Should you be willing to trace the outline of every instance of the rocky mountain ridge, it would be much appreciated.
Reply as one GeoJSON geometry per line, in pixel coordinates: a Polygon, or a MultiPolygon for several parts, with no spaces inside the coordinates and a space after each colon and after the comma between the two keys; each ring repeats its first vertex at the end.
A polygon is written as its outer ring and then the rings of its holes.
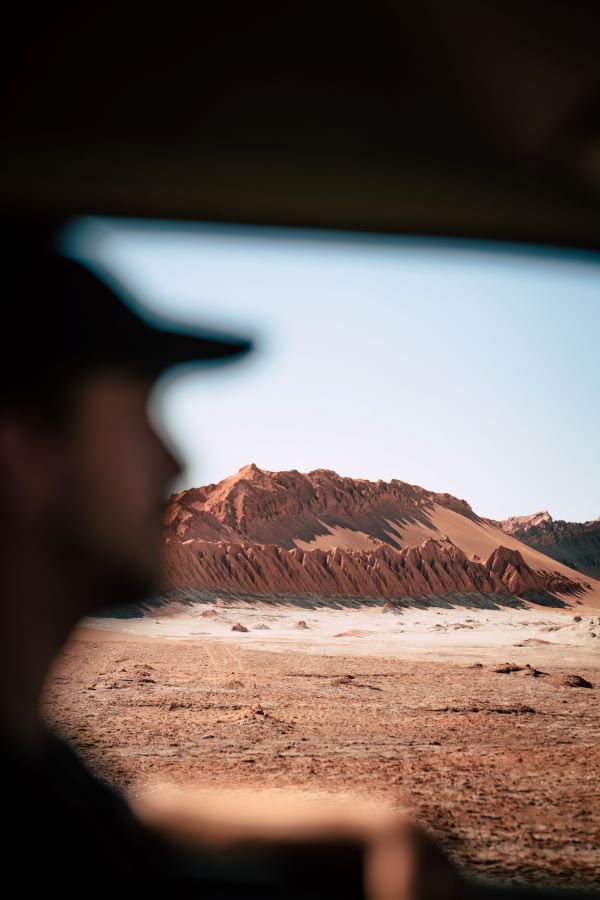
{"type": "Polygon", "coordinates": [[[580,523],[554,519],[547,511],[527,516],[517,516],[501,521],[488,520],[494,525],[527,545],[540,551],[557,561],[583,574],[600,579],[600,519],[580,523]]]}
{"type": "Polygon", "coordinates": [[[578,596],[591,589],[589,583],[476,515],[469,503],[446,493],[438,493],[394,479],[389,482],[343,477],[330,470],[270,472],[251,464],[221,482],[181,492],[172,497],[165,514],[165,583],[169,588],[211,587],[261,594],[305,594],[331,596],[397,598],[442,593],[497,593],[578,596]]]}
{"type": "Polygon", "coordinates": [[[372,551],[287,549],[271,544],[212,542],[194,539],[184,542],[169,541],[165,558],[165,569],[170,587],[177,588],[197,586],[261,594],[305,594],[326,596],[384,598],[416,597],[442,593],[505,593],[543,597],[549,594],[579,595],[586,589],[579,583],[551,571],[533,571],[519,552],[500,546],[485,561],[470,559],[449,540],[437,541],[430,538],[417,547],[398,550],[383,544],[372,551]]]}

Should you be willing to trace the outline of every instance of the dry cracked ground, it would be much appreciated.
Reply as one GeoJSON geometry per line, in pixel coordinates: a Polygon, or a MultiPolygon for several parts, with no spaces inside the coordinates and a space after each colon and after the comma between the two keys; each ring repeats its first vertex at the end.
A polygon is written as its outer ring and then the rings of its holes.
{"type": "Polygon", "coordinates": [[[595,885],[600,884],[600,667],[581,665],[576,671],[594,687],[576,687],[560,683],[569,670],[549,664],[538,677],[529,669],[497,673],[487,661],[481,665],[258,650],[215,642],[144,639],[106,635],[71,641],[57,661],[46,688],[44,711],[51,723],[72,740],[94,771],[132,794],[146,785],[200,785],[204,788],[302,789],[323,794],[349,793],[407,810],[439,839],[465,870],[484,879],[595,885]]]}

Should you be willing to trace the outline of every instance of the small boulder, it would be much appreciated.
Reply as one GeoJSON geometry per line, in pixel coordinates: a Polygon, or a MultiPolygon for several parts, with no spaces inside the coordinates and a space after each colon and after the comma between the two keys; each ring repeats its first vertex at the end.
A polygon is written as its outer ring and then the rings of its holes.
{"type": "Polygon", "coordinates": [[[593,686],[591,683],[581,676],[574,674],[568,674],[560,677],[558,680],[560,685],[571,687],[592,688],[593,686]]]}
{"type": "Polygon", "coordinates": [[[233,631],[240,632],[248,632],[249,630],[247,627],[239,623],[237,623],[232,626],[231,630],[233,631]]]}
{"type": "Polygon", "coordinates": [[[399,613],[400,611],[399,607],[396,604],[389,601],[386,601],[381,609],[382,613],[394,612],[399,613]]]}
{"type": "Polygon", "coordinates": [[[536,710],[524,704],[516,704],[512,706],[502,706],[490,708],[486,711],[490,713],[503,714],[514,714],[518,715],[525,714],[534,714],[536,710]]]}
{"type": "Polygon", "coordinates": [[[188,701],[170,701],[167,707],[168,711],[171,711],[179,709],[188,709],[193,707],[192,702],[188,701]]]}
{"type": "Polygon", "coordinates": [[[491,667],[493,672],[503,674],[509,674],[513,672],[521,671],[524,668],[514,663],[506,662],[507,663],[496,664],[491,667]]]}
{"type": "Polygon", "coordinates": [[[521,672],[522,675],[536,678],[545,676],[547,674],[533,667],[529,664],[526,664],[524,668],[521,672]]]}
{"type": "Polygon", "coordinates": [[[342,685],[353,684],[355,675],[348,674],[334,679],[332,683],[338,685],[342,685]]]}

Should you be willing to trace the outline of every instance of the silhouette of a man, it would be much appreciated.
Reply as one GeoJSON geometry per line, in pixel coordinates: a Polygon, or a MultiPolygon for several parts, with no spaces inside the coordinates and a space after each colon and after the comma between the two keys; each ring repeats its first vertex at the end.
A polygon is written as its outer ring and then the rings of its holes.
{"type": "Polygon", "coordinates": [[[143,599],[155,590],[160,568],[162,512],[181,465],[152,428],[148,416],[148,395],[158,375],[171,365],[187,361],[235,359],[250,350],[250,340],[154,327],[136,315],[119,294],[85,266],[56,252],[49,236],[6,226],[1,235],[3,293],[0,365],[0,764],[4,782],[5,864],[22,889],[42,887],[68,895],[91,887],[124,887],[134,891],[168,889],[170,893],[210,897],[279,897],[284,886],[286,897],[335,896],[335,882],[347,897],[363,897],[363,826],[338,841],[337,826],[316,821],[309,825],[313,874],[325,873],[311,891],[301,884],[301,858],[255,828],[231,824],[233,844],[251,849],[202,852],[203,838],[184,840],[171,813],[153,814],[145,822],[116,789],[93,775],[75,749],[45,723],[38,708],[49,665],[81,617],[143,599]]]}

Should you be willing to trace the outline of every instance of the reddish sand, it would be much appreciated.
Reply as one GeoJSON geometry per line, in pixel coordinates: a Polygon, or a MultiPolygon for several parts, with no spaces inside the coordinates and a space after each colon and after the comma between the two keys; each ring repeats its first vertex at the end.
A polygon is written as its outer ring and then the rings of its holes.
{"type": "MultiPolygon", "coordinates": [[[[47,686],[44,708],[47,717],[72,739],[96,771],[135,795],[144,790],[164,791],[170,785],[233,789],[254,788],[283,792],[301,790],[315,796],[360,797],[407,810],[440,839],[464,869],[484,878],[591,885],[600,881],[600,797],[597,774],[600,769],[600,664],[569,664],[548,644],[483,654],[480,667],[464,661],[433,661],[424,653],[418,658],[353,655],[351,643],[372,639],[358,636],[334,639],[338,653],[254,650],[242,643],[253,635],[232,632],[228,623],[222,643],[202,637],[187,641],[79,629],[56,663],[47,686]],[[576,673],[594,687],[569,687],[563,677],[576,673]],[[493,672],[493,664],[515,661],[519,667],[507,672],[493,672]]],[[[314,640],[312,620],[302,611],[310,629],[292,632],[300,640],[314,640]]]]}

